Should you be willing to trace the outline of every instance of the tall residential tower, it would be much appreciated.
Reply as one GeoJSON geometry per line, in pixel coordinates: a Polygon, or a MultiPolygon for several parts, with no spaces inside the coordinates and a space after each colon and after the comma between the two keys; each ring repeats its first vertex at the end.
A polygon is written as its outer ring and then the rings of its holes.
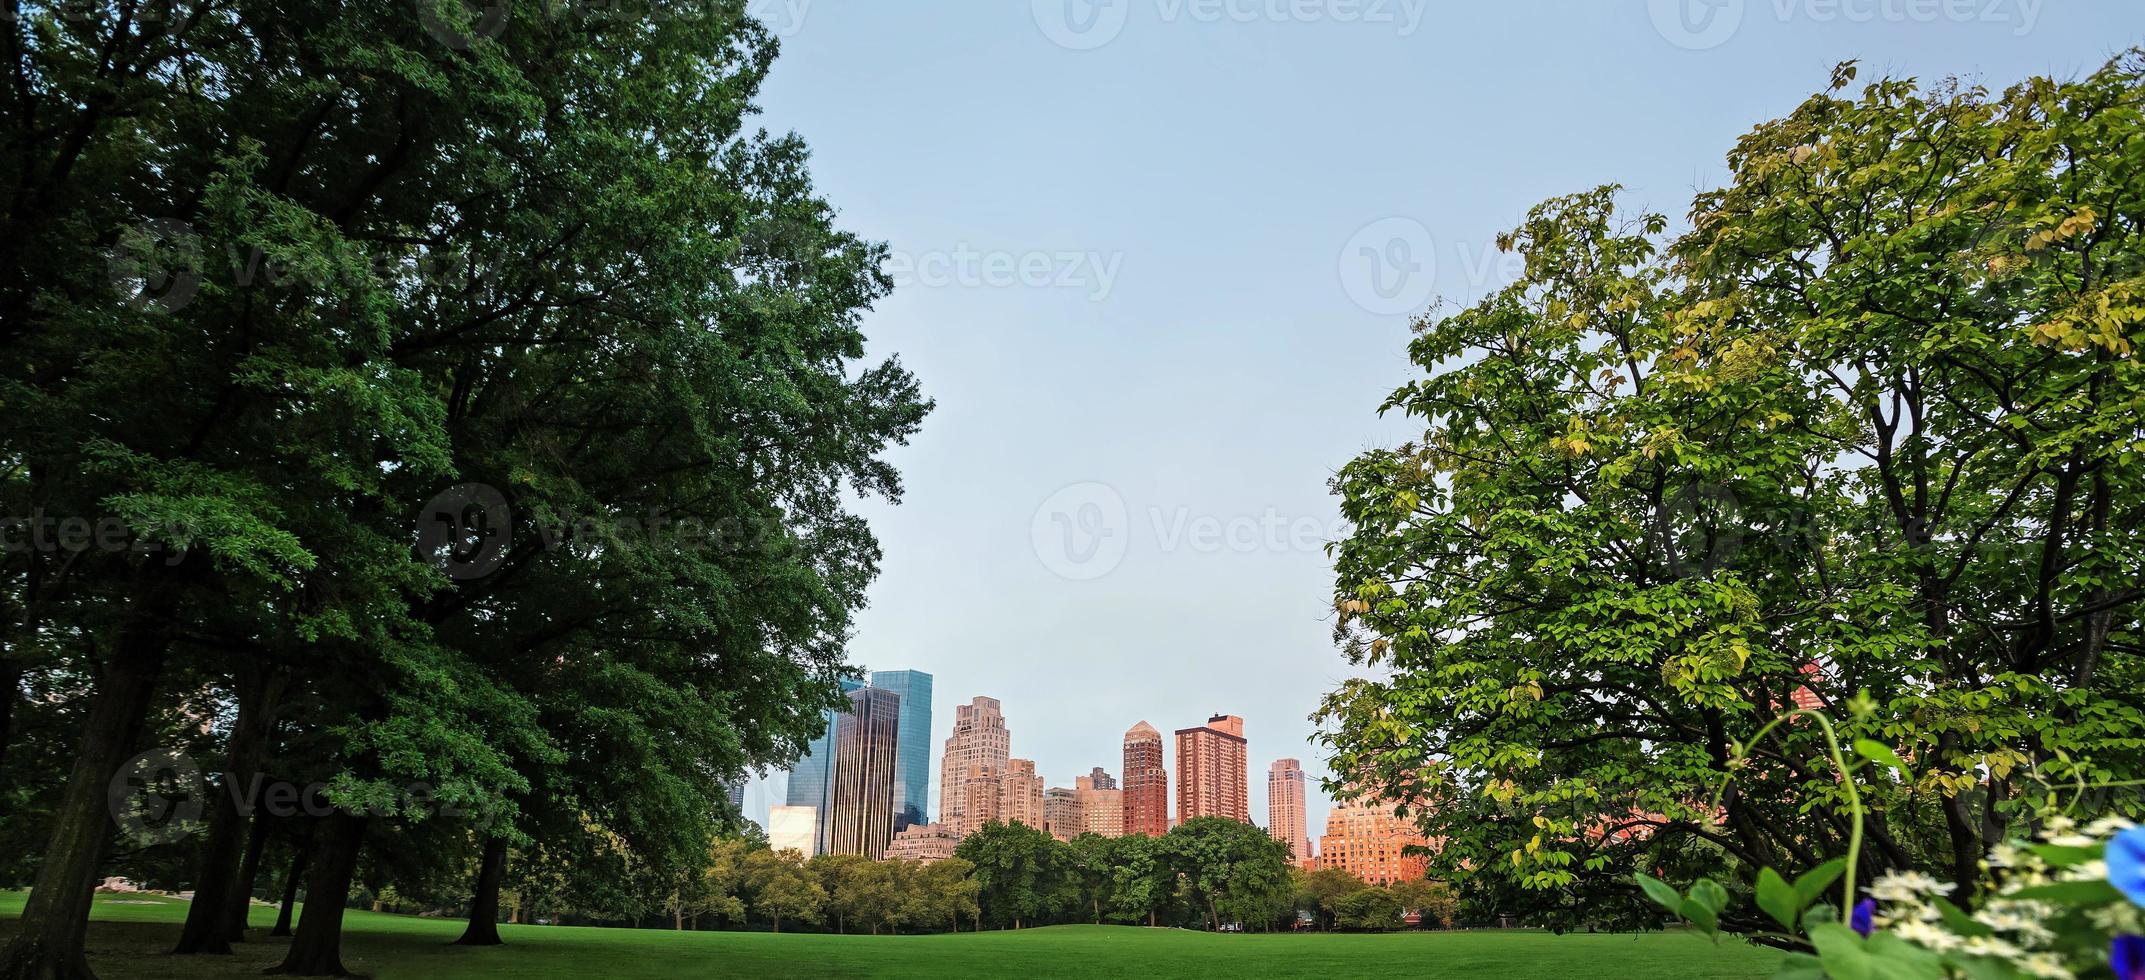
{"type": "Polygon", "coordinates": [[[941,765],[940,822],[957,840],[996,816],[996,791],[982,791],[980,787],[995,787],[1006,772],[1010,753],[1010,733],[1005,724],[999,700],[979,696],[966,705],[957,706],[952,733],[945,742],[941,765]],[[987,801],[979,799],[975,808],[969,805],[968,798],[971,786],[979,788],[979,794],[993,797],[987,801]]]}
{"type": "Polygon", "coordinates": [[[1286,758],[1272,762],[1268,776],[1269,835],[1292,847],[1292,860],[1300,865],[1312,857],[1307,831],[1306,777],[1298,759],[1286,758]]]}
{"type": "Polygon", "coordinates": [[[1163,741],[1160,732],[1142,720],[1126,732],[1123,743],[1122,804],[1122,832],[1127,835],[1139,834],[1160,837],[1169,831],[1167,770],[1164,766],[1163,741]]]}
{"type": "Polygon", "coordinates": [[[1250,823],[1248,802],[1247,743],[1243,735],[1243,718],[1231,715],[1214,715],[1205,726],[1176,731],[1178,799],[1176,814],[1177,823],[1204,816],[1219,816],[1250,823]]]}

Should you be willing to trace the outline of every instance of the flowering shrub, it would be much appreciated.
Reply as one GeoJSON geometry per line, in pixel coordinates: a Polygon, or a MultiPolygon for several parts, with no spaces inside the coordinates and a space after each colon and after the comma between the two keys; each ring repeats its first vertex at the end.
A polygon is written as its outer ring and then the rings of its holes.
{"type": "MultiPolygon", "coordinates": [[[[2145,828],[2113,815],[2083,825],[2053,807],[2039,818],[2040,839],[2005,842],[1985,857],[1971,914],[1947,899],[1954,886],[1917,871],[1883,875],[1857,901],[1855,868],[1860,834],[1848,853],[1789,882],[1769,867],[1761,871],[1755,887],[1754,904],[1784,929],[1761,936],[1808,950],[1789,953],[1778,976],[1795,980],[1947,980],[2005,980],[2115,977],[2119,980],[2145,980],[2145,828]],[[1819,901],[1839,880],[1841,906],[1819,901]],[[1838,922],[1837,907],[1850,908],[1847,923],[1838,922]]],[[[1701,878],[1686,894],[1643,873],[1635,877],[1649,898],[1712,936],[1731,897],[1719,883],[1701,878]]],[[[1874,743],[1853,745],[1860,760],[1851,763],[1834,740],[1831,760],[1842,773],[1857,826],[1863,814],[1852,788],[1854,773],[1865,764],[1905,767],[1890,750],[1874,743]]],[[[1830,722],[1813,712],[1829,739],[1830,722]]]]}

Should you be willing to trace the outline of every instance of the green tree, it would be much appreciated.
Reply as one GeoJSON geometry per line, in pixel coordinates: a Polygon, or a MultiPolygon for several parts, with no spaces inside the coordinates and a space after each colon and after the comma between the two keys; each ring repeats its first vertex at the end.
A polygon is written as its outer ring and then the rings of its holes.
{"type": "MultiPolygon", "coordinates": [[[[1547,202],[1500,243],[1526,258],[1523,278],[1470,308],[1422,322],[1409,354],[1423,371],[1385,404],[1423,422],[1422,438],[1353,460],[1332,483],[1355,530],[1336,550],[1338,635],[1354,660],[1379,670],[1330,694],[1319,713],[1348,792],[1396,802],[1441,843],[1433,872],[1481,898],[1551,925],[1652,919],[1627,881],[1639,869],[1686,878],[1775,867],[1791,877],[1843,852],[1852,829],[1815,725],[1784,724],[1755,746],[1757,730],[1803,703],[1839,707],[1849,735],[1899,747],[1910,768],[1875,780],[1865,868],[1925,868],[1968,889],[1992,830],[2015,818],[2024,772],[2094,779],[2141,770],[2138,620],[2145,552],[2132,528],[2145,518],[2145,458],[2124,447],[2145,391],[2136,355],[2145,253],[2135,221],[2145,189],[2129,158],[2139,121],[2140,56],[2132,52],[2081,81],[2029,80],[1997,95],[1972,85],[1883,80],[1851,95],[1852,65],[1790,115],[1758,126],[1731,152],[1727,185],[1697,197],[1689,232],[1670,241],[1665,217],[1617,215],[1612,187],[1547,202]]],[[[1731,908],[1724,923],[1756,929],[1760,916],[1731,908]]]]}
{"type": "Polygon", "coordinates": [[[974,877],[979,886],[978,897],[983,916],[999,927],[1022,928],[1027,922],[1041,920],[1059,910],[1071,878],[1071,851],[1065,844],[1026,824],[990,822],[961,839],[955,854],[974,865],[974,877]]]}
{"type": "Polygon", "coordinates": [[[960,856],[932,861],[918,872],[914,900],[919,904],[915,921],[932,923],[945,922],[951,931],[958,932],[962,918],[967,917],[980,929],[979,883],[974,874],[975,865],[960,856]]]}
{"type": "Polygon", "coordinates": [[[1087,909],[1094,924],[1102,924],[1104,907],[1114,903],[1115,870],[1112,863],[1114,849],[1110,839],[1094,833],[1083,833],[1070,840],[1072,882],[1081,905],[1087,909]]]}
{"type": "Polygon", "coordinates": [[[1450,928],[1458,915],[1458,899],[1444,883],[1420,879],[1390,883],[1386,888],[1401,905],[1404,913],[1414,913],[1419,916],[1418,927],[1429,928],[1434,924],[1441,928],[1450,928]]]}
{"type": "Polygon", "coordinates": [[[1150,927],[1155,926],[1162,915],[1172,913],[1177,883],[1177,874],[1162,839],[1140,834],[1133,834],[1111,840],[1110,863],[1112,870],[1110,915],[1113,920],[1123,922],[1143,922],[1150,927]]]}
{"type": "Polygon", "coordinates": [[[1335,915],[1338,899],[1370,887],[1353,873],[1341,868],[1323,868],[1309,872],[1300,872],[1294,881],[1297,908],[1310,912],[1316,917],[1322,930],[1329,928],[1335,915]]]}
{"type": "Polygon", "coordinates": [[[1287,904],[1290,898],[1289,847],[1251,824],[1222,817],[1200,817],[1178,824],[1163,838],[1168,858],[1192,902],[1202,910],[1206,928],[1220,930],[1226,914],[1243,923],[1270,922],[1287,904]]]}
{"type": "Polygon", "coordinates": [[[1402,901],[1386,888],[1367,887],[1340,897],[1336,902],[1336,914],[1338,925],[1344,929],[1366,931],[1391,931],[1404,926],[1402,901]]]}
{"type": "Polygon", "coordinates": [[[793,922],[816,923],[821,921],[828,898],[827,892],[807,867],[804,858],[794,850],[776,851],[753,851],[745,858],[745,878],[753,894],[752,909],[770,920],[774,931],[779,933],[785,917],[793,922]]]}

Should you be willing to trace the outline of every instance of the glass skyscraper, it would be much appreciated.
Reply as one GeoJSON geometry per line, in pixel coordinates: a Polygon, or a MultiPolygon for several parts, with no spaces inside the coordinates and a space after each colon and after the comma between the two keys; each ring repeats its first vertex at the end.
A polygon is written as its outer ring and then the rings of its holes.
{"type": "MultiPolygon", "coordinates": [[[[831,809],[831,767],[836,756],[837,712],[829,709],[825,714],[826,728],[822,735],[811,742],[807,751],[790,771],[786,797],[788,806],[806,806],[814,808],[815,821],[814,840],[823,840],[831,809]]],[[[863,686],[861,682],[846,679],[841,681],[842,690],[846,694],[863,686]]]]}
{"type": "Polygon", "coordinates": [[[931,780],[931,720],[933,677],[929,673],[913,670],[874,671],[870,676],[870,686],[896,693],[900,697],[897,761],[894,795],[894,826],[896,831],[929,822],[929,788],[931,780]]]}

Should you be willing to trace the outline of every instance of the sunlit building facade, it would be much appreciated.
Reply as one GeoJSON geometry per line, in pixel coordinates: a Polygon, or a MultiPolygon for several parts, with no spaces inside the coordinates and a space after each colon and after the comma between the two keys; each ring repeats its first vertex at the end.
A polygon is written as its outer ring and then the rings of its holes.
{"type": "Polygon", "coordinates": [[[851,709],[838,719],[830,807],[823,835],[824,853],[862,855],[875,858],[885,851],[894,836],[894,787],[898,765],[898,739],[900,720],[900,698],[893,692],[867,687],[850,692],[851,709]]]}
{"type": "Polygon", "coordinates": [[[1161,733],[1142,720],[1126,732],[1123,744],[1122,799],[1122,833],[1126,835],[1139,834],[1160,837],[1169,831],[1169,804],[1167,771],[1164,765],[1164,749],[1161,733]]]}
{"type": "Polygon", "coordinates": [[[1214,715],[1205,726],[1179,730],[1175,733],[1177,756],[1177,824],[1202,816],[1218,816],[1250,823],[1247,762],[1248,746],[1243,734],[1243,718],[1231,715],[1214,715]]]}

